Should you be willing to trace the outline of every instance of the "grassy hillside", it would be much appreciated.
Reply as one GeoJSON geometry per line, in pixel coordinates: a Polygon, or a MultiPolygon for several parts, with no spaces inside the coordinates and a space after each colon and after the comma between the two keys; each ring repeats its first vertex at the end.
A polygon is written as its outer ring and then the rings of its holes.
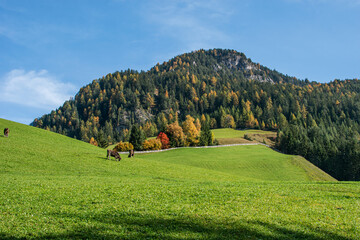
{"type": "Polygon", "coordinates": [[[127,239],[342,239],[358,239],[360,235],[358,227],[360,212],[360,187],[359,183],[319,182],[303,181],[310,177],[305,171],[317,172],[296,157],[283,155],[261,146],[207,149],[183,149],[153,154],[137,155],[134,160],[125,158],[120,162],[105,160],[105,150],[53,133],[0,119],[0,129],[10,127],[10,138],[0,137],[0,239],[35,239],[42,238],[65,239],[110,239],[114,238],[127,239]],[[258,181],[261,180],[275,180],[273,176],[282,176],[284,181],[258,181]],[[268,171],[272,161],[276,167],[268,171]],[[220,157],[227,154],[229,158],[220,157]],[[277,169],[282,167],[288,171],[277,169]]]}

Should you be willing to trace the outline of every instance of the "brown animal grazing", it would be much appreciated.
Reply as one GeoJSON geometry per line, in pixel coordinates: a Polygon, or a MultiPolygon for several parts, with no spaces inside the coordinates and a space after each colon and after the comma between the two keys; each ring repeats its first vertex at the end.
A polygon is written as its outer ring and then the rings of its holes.
{"type": "Polygon", "coordinates": [[[132,149],[130,150],[129,151],[129,155],[128,156],[129,158],[134,157],[134,150],[132,149]]]}
{"type": "Polygon", "coordinates": [[[110,161],[110,157],[112,156],[116,158],[114,159],[118,159],[119,162],[121,159],[121,157],[117,151],[115,151],[108,149],[107,152],[107,156],[110,161]]]}
{"type": "Polygon", "coordinates": [[[9,131],[8,127],[7,129],[6,127],[4,130],[4,136],[7,137],[8,137],[9,131]]]}

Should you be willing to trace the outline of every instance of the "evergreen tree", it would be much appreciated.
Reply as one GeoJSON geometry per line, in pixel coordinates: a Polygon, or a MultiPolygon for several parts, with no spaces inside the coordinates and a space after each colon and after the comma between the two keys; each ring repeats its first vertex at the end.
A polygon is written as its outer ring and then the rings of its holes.
{"type": "Polygon", "coordinates": [[[96,141],[97,142],[99,147],[103,148],[107,148],[109,145],[107,141],[104,136],[103,132],[101,131],[97,134],[96,141]]]}
{"type": "Polygon", "coordinates": [[[208,124],[203,124],[202,127],[200,135],[200,146],[212,146],[214,141],[214,137],[212,131],[211,133],[210,128],[208,124]]]}
{"type": "Polygon", "coordinates": [[[134,150],[139,151],[143,150],[142,149],[142,146],[145,139],[145,137],[142,131],[138,125],[133,125],[131,129],[130,137],[129,142],[130,143],[134,146],[134,150]]]}

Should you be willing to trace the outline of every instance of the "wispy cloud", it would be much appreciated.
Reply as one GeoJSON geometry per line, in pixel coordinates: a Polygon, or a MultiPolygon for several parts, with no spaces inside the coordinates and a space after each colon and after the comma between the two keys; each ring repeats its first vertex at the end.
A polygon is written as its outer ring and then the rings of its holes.
{"type": "Polygon", "coordinates": [[[229,40],[230,36],[224,31],[220,27],[232,14],[231,8],[227,7],[223,1],[213,0],[194,0],[172,1],[166,1],[160,0],[155,2],[151,2],[152,6],[146,6],[145,13],[145,18],[152,23],[156,25],[159,37],[169,37],[183,44],[188,50],[192,50],[202,48],[208,48],[217,44],[223,43],[229,40]]]}
{"type": "Polygon", "coordinates": [[[54,77],[49,74],[46,70],[36,71],[28,71],[16,69],[6,74],[1,80],[1,90],[0,101],[19,104],[21,105],[49,110],[60,106],[64,101],[69,99],[75,88],[72,84],[60,82],[54,77]]]}

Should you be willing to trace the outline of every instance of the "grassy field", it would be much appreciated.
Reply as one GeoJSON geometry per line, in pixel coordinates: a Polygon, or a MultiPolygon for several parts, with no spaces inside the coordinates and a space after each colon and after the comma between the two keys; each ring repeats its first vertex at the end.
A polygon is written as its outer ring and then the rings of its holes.
{"type": "Polygon", "coordinates": [[[329,181],[315,182],[309,179],[332,179],[299,157],[283,155],[262,146],[246,146],[204,149],[182,149],[159,153],[138,155],[133,159],[124,158],[119,162],[105,160],[105,150],[79,141],[46,131],[0,119],[0,129],[10,127],[10,138],[0,137],[0,239],[115,239],[311,239],[359,239],[360,207],[360,184],[353,182],[333,182],[329,181]]]}
{"type": "Polygon", "coordinates": [[[266,139],[266,143],[270,143],[269,142],[266,138],[270,136],[272,137],[276,137],[276,132],[267,131],[250,129],[246,130],[237,130],[229,128],[224,128],[220,129],[215,129],[211,130],[214,134],[215,138],[218,140],[220,145],[246,143],[252,142],[245,139],[244,140],[244,135],[253,136],[258,136],[256,137],[252,137],[255,141],[255,139],[260,142],[263,142],[263,139],[266,139]]]}
{"type": "Polygon", "coordinates": [[[214,133],[215,138],[219,139],[224,138],[243,138],[245,134],[264,134],[275,133],[270,131],[257,130],[253,129],[243,130],[237,130],[229,128],[222,128],[220,129],[214,129],[210,130],[214,133]]]}

